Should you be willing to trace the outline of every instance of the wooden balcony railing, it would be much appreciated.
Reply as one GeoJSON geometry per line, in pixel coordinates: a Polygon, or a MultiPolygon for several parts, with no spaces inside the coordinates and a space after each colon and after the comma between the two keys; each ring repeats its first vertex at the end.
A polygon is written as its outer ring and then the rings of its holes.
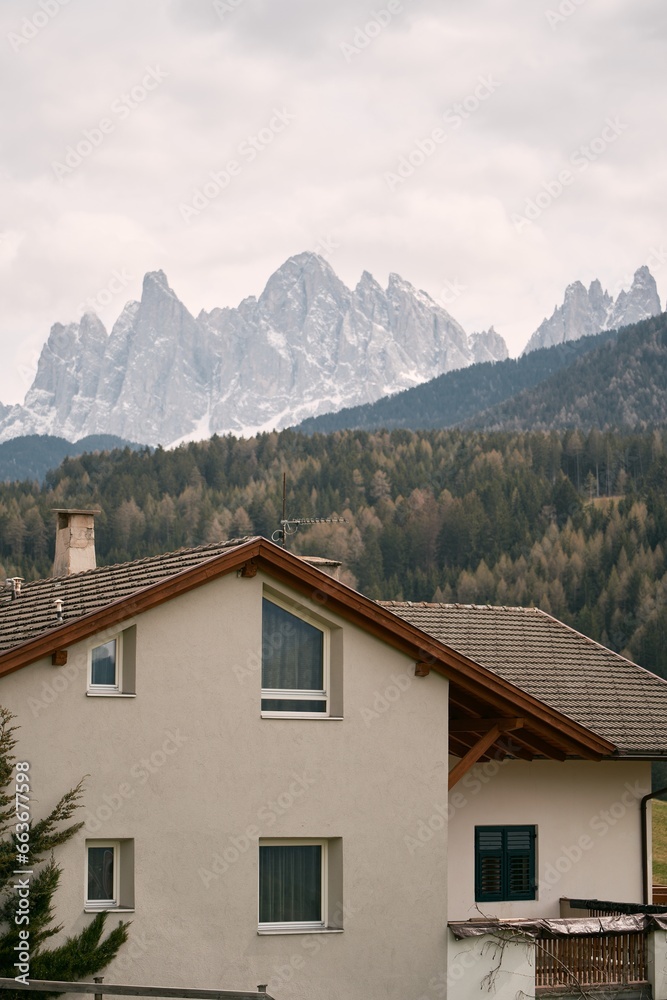
{"type": "Polygon", "coordinates": [[[663,885],[656,885],[654,884],[652,888],[652,896],[653,904],[659,905],[663,905],[667,904],[667,886],[663,885]]]}
{"type": "Polygon", "coordinates": [[[647,936],[645,931],[582,935],[570,935],[559,937],[538,936],[536,943],[536,988],[542,990],[546,987],[609,985],[627,985],[647,982],[647,936]]]}

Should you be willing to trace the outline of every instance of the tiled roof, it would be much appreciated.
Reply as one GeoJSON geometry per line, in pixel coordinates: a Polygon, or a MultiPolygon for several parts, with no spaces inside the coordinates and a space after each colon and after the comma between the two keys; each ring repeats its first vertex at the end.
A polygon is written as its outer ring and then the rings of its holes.
{"type": "MultiPolygon", "coordinates": [[[[620,752],[667,756],[667,683],[536,609],[487,607],[397,602],[379,602],[384,608],[454,650],[619,748],[620,752]]],[[[208,560],[215,560],[244,543],[261,543],[273,550],[273,545],[260,539],[242,538],[177,551],[61,577],[23,584],[19,597],[12,598],[10,588],[0,591],[0,656],[28,644],[32,648],[60,626],[73,625],[76,631],[78,620],[135,596],[177,576],[201,568],[208,560]],[[55,600],[62,600],[62,620],[58,620],[55,600]]]]}
{"type": "Polygon", "coordinates": [[[401,602],[378,602],[385,608],[597,734],[613,742],[622,753],[667,754],[667,682],[579,633],[539,609],[401,602]]]}
{"type": "Polygon", "coordinates": [[[19,598],[13,599],[9,588],[0,593],[0,654],[49,630],[106,607],[111,603],[130,596],[169,577],[193,567],[249,540],[242,538],[190,548],[184,548],[174,552],[115,565],[102,567],[62,577],[22,584],[19,598]],[[55,599],[63,600],[63,621],[57,620],[55,599]]]}

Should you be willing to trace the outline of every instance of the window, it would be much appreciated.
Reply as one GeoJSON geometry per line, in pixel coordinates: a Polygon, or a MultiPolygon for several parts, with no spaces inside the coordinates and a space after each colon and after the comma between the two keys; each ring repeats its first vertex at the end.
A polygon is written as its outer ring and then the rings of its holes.
{"type": "Polygon", "coordinates": [[[101,695],[110,695],[133,694],[135,689],[136,626],[133,626],[95,646],[90,649],[88,694],[101,695]]]}
{"type": "Polygon", "coordinates": [[[115,841],[86,841],[86,880],[85,909],[104,910],[112,908],[134,909],[134,842],[128,839],[115,841]]]}
{"type": "Polygon", "coordinates": [[[475,901],[504,901],[536,899],[535,875],[535,852],[536,826],[486,826],[475,828],[475,901]]]}
{"type": "Polygon", "coordinates": [[[86,903],[90,906],[98,906],[102,908],[118,906],[118,864],[116,858],[119,844],[112,842],[107,843],[89,844],[87,848],[87,888],[86,903]]]}
{"type": "Polygon", "coordinates": [[[301,838],[297,839],[259,839],[259,933],[298,933],[310,931],[321,932],[341,932],[344,909],[342,901],[343,873],[342,838],[312,839],[301,838]]]}
{"type": "Polygon", "coordinates": [[[285,606],[265,597],[263,601],[262,624],[262,682],[261,709],[263,715],[275,716],[294,715],[313,717],[328,715],[329,629],[317,623],[305,612],[290,610],[285,606]]]}
{"type": "Polygon", "coordinates": [[[91,687],[101,687],[112,690],[119,690],[120,672],[120,637],[109,640],[103,644],[93,648],[91,652],[91,687]]]}

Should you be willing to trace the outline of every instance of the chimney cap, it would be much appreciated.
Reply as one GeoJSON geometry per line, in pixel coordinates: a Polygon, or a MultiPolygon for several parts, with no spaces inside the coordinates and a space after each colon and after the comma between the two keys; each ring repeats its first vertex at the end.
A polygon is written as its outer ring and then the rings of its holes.
{"type": "Polygon", "coordinates": [[[73,514],[94,515],[102,512],[100,508],[88,509],[66,508],[51,508],[52,512],[66,514],[73,514]]]}

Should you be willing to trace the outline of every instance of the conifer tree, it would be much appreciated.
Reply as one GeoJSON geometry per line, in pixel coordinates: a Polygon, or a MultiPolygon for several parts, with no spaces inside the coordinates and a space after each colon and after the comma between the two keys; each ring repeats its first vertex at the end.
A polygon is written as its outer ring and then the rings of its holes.
{"type": "MultiPolygon", "coordinates": [[[[54,947],[48,947],[47,942],[62,930],[62,924],[54,924],[54,897],[63,873],[53,854],[54,849],[66,842],[82,828],[83,822],[69,822],[81,802],[83,781],[63,795],[49,815],[43,819],[29,818],[22,798],[15,797],[15,790],[30,785],[30,771],[16,768],[14,715],[0,705],[0,977],[17,978],[23,971],[18,956],[29,954],[29,975],[22,980],[77,981],[98,973],[110,963],[128,936],[128,923],[122,921],[104,937],[107,912],[99,912],[84,930],[54,947]],[[19,910],[18,882],[29,885],[28,906],[19,910]],[[28,775],[27,782],[18,777],[28,775]]],[[[44,997],[60,995],[22,990],[5,990],[2,995],[7,998],[44,997]]]]}

